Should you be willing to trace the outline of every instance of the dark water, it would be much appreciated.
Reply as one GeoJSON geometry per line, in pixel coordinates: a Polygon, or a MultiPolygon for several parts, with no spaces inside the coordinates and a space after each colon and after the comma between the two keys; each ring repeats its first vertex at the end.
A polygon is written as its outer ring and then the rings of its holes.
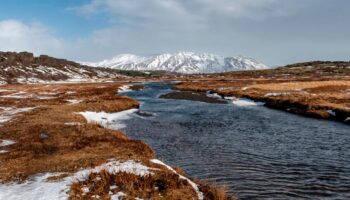
{"type": "Polygon", "coordinates": [[[242,199],[350,199],[350,126],[335,122],[306,118],[258,106],[243,107],[230,104],[211,104],[193,101],[158,99],[159,94],[170,92],[171,85],[154,84],[146,84],[146,90],[124,93],[142,102],[141,110],[154,113],[155,117],[144,117],[136,116],[124,122],[128,126],[124,130],[131,138],[140,139],[151,145],[156,152],[158,157],[171,165],[181,167],[190,176],[218,183],[226,186],[231,194],[235,194],[242,199]]]}

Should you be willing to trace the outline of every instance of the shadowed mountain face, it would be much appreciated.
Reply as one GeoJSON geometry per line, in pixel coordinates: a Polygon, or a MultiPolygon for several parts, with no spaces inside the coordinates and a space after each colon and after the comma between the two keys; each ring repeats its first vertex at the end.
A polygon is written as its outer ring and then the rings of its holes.
{"type": "Polygon", "coordinates": [[[99,67],[128,70],[153,71],[157,71],[159,70],[189,74],[208,73],[215,73],[232,71],[243,70],[268,69],[267,66],[251,58],[242,56],[236,57],[225,57],[212,54],[187,52],[180,52],[173,54],[162,54],[149,57],[145,57],[129,54],[124,54],[118,55],[111,59],[109,59],[96,63],[82,63],[90,66],[99,67]]]}
{"type": "Polygon", "coordinates": [[[0,83],[4,84],[7,83],[36,83],[40,82],[61,81],[86,80],[92,79],[107,78],[114,78],[120,75],[114,70],[93,68],[82,65],[81,64],[63,59],[59,59],[55,58],[45,55],[40,55],[39,57],[35,57],[32,53],[24,52],[19,53],[13,52],[0,52],[0,83]]]}

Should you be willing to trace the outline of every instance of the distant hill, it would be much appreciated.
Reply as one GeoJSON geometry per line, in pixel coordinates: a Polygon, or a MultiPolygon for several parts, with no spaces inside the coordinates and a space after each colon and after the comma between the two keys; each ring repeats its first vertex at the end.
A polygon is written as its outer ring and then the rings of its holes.
{"type": "Polygon", "coordinates": [[[248,77],[258,77],[262,76],[277,77],[299,76],[310,77],[336,78],[337,77],[350,76],[350,62],[346,61],[309,61],[311,62],[306,62],[291,64],[285,66],[279,67],[272,69],[261,70],[255,71],[245,71],[235,72],[223,73],[225,74],[240,75],[248,77]]]}
{"type": "Polygon", "coordinates": [[[43,83],[57,81],[65,81],[69,82],[78,81],[91,81],[99,79],[115,78],[121,76],[119,72],[115,70],[94,68],[82,65],[81,64],[63,59],[59,59],[44,55],[40,55],[39,57],[35,57],[32,53],[24,52],[17,53],[15,52],[0,52],[0,84],[13,83],[43,83]]]}

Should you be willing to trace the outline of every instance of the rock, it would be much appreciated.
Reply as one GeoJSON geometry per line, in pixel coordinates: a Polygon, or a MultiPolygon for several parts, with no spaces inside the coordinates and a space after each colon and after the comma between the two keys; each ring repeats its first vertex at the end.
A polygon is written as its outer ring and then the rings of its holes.
{"type": "Polygon", "coordinates": [[[44,133],[40,133],[39,137],[41,140],[45,140],[49,138],[49,135],[43,132],[44,133]]]}
{"type": "Polygon", "coordinates": [[[136,114],[140,116],[146,117],[150,117],[155,115],[154,114],[150,112],[142,111],[137,111],[136,114]]]}

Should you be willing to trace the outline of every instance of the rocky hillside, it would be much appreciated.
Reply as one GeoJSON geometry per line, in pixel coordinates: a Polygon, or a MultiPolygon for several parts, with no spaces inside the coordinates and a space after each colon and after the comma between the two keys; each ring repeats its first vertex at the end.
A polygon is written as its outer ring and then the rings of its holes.
{"type": "Polygon", "coordinates": [[[267,69],[267,66],[251,58],[242,56],[236,57],[225,57],[212,54],[204,53],[182,52],[171,54],[161,54],[148,57],[144,57],[130,54],[124,54],[118,55],[110,59],[95,63],[82,63],[90,66],[127,70],[150,71],[164,71],[188,74],[214,73],[245,70],[267,69]]]}
{"type": "Polygon", "coordinates": [[[41,83],[61,81],[73,82],[76,81],[93,81],[99,79],[108,79],[120,76],[117,71],[110,69],[105,69],[93,68],[86,66],[67,60],[50,57],[46,55],[40,55],[39,57],[35,57],[32,53],[24,52],[19,53],[13,52],[0,52],[0,84],[13,83],[41,83]]]}

